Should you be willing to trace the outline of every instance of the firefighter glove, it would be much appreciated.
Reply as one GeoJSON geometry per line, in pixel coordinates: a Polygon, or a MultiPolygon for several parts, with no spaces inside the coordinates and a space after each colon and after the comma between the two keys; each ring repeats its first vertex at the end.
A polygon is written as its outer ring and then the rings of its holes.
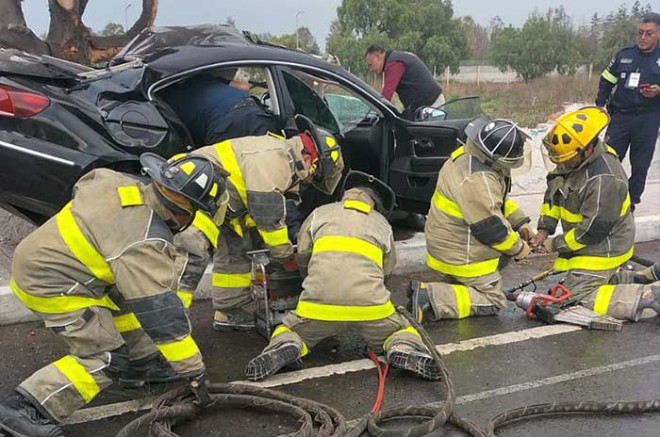
{"type": "Polygon", "coordinates": [[[524,223],[518,230],[518,232],[520,236],[525,242],[529,243],[536,234],[535,230],[534,229],[529,223],[524,223]]]}
{"type": "Polygon", "coordinates": [[[294,272],[299,270],[298,262],[298,258],[296,254],[294,254],[286,260],[280,261],[280,263],[284,269],[288,272],[294,272]]]}
{"type": "Polygon", "coordinates": [[[550,238],[547,238],[543,243],[543,251],[546,253],[551,253],[555,251],[554,249],[553,240],[554,242],[554,237],[550,238]]]}
{"type": "Polygon", "coordinates": [[[513,255],[513,259],[518,262],[519,261],[526,259],[530,252],[530,248],[526,241],[522,241],[523,245],[521,249],[517,254],[513,255]]]}

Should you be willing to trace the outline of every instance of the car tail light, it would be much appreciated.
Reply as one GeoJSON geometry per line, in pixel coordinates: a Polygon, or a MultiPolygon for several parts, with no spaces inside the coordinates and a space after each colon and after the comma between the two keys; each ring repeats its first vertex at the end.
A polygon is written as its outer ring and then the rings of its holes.
{"type": "Polygon", "coordinates": [[[20,90],[2,85],[0,85],[0,115],[18,117],[22,118],[34,116],[42,111],[49,105],[50,101],[48,98],[40,94],[33,92],[20,90]]]}

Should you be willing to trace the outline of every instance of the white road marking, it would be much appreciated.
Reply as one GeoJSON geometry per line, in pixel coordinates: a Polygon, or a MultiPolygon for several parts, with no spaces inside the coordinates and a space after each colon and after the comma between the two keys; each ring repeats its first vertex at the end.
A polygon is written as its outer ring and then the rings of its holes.
{"type": "MultiPolygon", "coordinates": [[[[482,347],[503,345],[522,341],[578,331],[583,328],[575,326],[563,324],[546,325],[523,330],[476,338],[455,343],[451,343],[437,346],[438,351],[442,355],[471,350],[482,347]]],[[[331,376],[371,369],[375,366],[369,359],[362,359],[336,364],[316,367],[274,376],[266,381],[259,383],[249,383],[256,386],[265,387],[274,387],[296,383],[306,380],[331,376]]],[[[154,397],[145,398],[83,409],[75,412],[63,422],[66,424],[73,424],[103,419],[150,408],[154,397]]],[[[246,381],[235,381],[233,382],[248,383],[246,381]]]]}

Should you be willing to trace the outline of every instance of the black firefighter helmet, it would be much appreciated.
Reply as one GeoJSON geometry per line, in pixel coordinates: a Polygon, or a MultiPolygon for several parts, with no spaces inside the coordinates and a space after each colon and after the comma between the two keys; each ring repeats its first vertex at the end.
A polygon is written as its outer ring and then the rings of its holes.
{"type": "Polygon", "coordinates": [[[374,208],[387,218],[392,211],[396,202],[396,196],[393,190],[386,184],[374,176],[370,174],[355,170],[350,170],[345,177],[341,193],[342,197],[347,190],[354,188],[359,188],[370,196],[374,202],[374,208]]]}

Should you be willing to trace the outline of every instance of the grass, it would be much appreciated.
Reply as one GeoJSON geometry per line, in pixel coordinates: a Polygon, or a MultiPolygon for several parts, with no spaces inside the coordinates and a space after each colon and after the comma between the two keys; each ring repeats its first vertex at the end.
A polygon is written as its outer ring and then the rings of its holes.
{"type": "Polygon", "coordinates": [[[448,87],[442,82],[447,100],[462,97],[476,95],[480,96],[481,109],[487,116],[508,118],[513,120],[523,127],[534,127],[553,118],[556,113],[562,110],[563,105],[578,102],[593,103],[597,92],[598,82],[598,76],[594,76],[590,82],[585,74],[573,76],[550,76],[533,80],[529,82],[497,83],[472,83],[450,82],[448,87]]]}

